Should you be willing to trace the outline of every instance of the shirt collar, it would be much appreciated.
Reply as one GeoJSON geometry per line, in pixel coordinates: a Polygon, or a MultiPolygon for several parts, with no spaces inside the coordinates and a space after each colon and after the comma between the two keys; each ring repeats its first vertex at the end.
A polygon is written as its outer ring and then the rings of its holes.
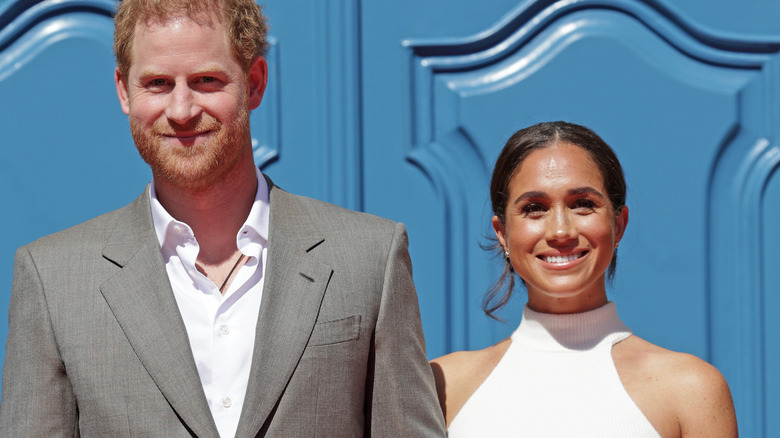
{"type": "MultiPolygon", "coordinates": [[[[237,234],[236,239],[239,250],[243,245],[244,239],[264,245],[268,241],[269,225],[269,191],[267,182],[259,168],[255,167],[258,183],[254,201],[247,218],[237,234]]],[[[173,226],[178,225],[190,228],[187,224],[177,220],[171,216],[158,200],[155,189],[154,180],[151,181],[149,193],[152,217],[157,238],[161,248],[164,246],[173,226]]]]}

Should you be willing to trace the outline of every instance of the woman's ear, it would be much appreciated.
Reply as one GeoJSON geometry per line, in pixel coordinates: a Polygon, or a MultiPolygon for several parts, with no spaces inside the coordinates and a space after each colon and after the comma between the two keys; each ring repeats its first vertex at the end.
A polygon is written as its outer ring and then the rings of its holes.
{"type": "Polygon", "coordinates": [[[629,214],[628,207],[624,205],[621,209],[616,216],[615,239],[616,243],[620,241],[624,233],[628,223],[629,214]]]}
{"type": "Polygon", "coordinates": [[[492,225],[497,238],[504,249],[505,252],[509,252],[506,238],[505,226],[501,221],[498,216],[493,216],[492,221],[492,225]]]}

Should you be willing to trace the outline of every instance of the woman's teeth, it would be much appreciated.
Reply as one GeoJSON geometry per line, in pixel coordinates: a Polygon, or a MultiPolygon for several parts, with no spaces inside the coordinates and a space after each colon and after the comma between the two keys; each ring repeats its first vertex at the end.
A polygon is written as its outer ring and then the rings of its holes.
{"type": "Polygon", "coordinates": [[[573,254],[565,256],[545,256],[544,259],[547,263],[559,264],[571,261],[581,257],[585,253],[580,253],[576,254],[573,254]]]}

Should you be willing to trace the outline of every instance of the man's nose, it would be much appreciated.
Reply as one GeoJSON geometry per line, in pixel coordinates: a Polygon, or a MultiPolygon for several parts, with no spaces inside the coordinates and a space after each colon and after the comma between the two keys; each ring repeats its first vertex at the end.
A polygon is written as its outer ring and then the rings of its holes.
{"type": "Polygon", "coordinates": [[[176,84],[171,94],[165,113],[166,117],[170,120],[178,124],[185,124],[189,121],[198,116],[200,112],[200,108],[195,101],[195,96],[192,90],[185,84],[176,84]]]}

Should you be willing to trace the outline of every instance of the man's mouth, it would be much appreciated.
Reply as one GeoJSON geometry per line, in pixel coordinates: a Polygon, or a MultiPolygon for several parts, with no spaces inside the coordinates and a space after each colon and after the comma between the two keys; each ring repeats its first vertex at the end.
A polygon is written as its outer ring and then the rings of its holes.
{"type": "Polygon", "coordinates": [[[212,131],[208,130],[203,130],[205,131],[200,131],[194,132],[196,131],[186,132],[175,132],[163,133],[164,136],[172,138],[185,139],[191,139],[196,137],[205,135],[212,131]]]}

